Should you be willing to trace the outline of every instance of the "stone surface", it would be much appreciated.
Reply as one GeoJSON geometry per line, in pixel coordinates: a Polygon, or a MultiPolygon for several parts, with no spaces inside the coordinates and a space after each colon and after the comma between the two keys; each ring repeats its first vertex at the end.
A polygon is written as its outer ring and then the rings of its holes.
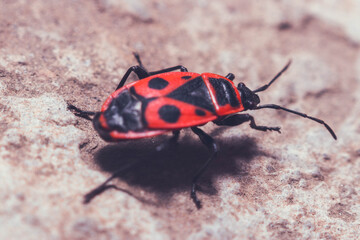
{"type": "Polygon", "coordinates": [[[0,10],[0,239],[360,239],[360,229],[360,99],[359,2],[355,0],[337,1],[252,1],[240,0],[211,1],[77,0],[52,1],[32,0],[1,0],[0,10]],[[260,94],[263,103],[275,103],[325,120],[337,132],[338,140],[334,141],[324,127],[314,122],[290,114],[268,110],[251,112],[259,125],[282,126],[282,134],[257,132],[247,125],[231,128],[217,128],[212,124],[201,127],[216,139],[222,149],[218,158],[200,181],[203,209],[197,210],[189,198],[190,178],[207,158],[207,151],[189,131],[184,131],[177,147],[173,150],[155,151],[155,147],[170,136],[108,145],[100,139],[90,123],[76,117],[65,108],[68,101],[83,109],[98,111],[105,98],[112,92],[128,67],[137,64],[132,54],[136,50],[145,65],[150,71],[181,64],[196,72],[235,73],[237,82],[243,81],[249,88],[254,89],[269,81],[291,58],[293,62],[289,69],[270,89],[260,94]],[[112,189],[97,197],[88,206],[82,203],[84,194],[107,178],[114,171],[134,159],[144,163],[113,183],[124,191],[112,189]]]}

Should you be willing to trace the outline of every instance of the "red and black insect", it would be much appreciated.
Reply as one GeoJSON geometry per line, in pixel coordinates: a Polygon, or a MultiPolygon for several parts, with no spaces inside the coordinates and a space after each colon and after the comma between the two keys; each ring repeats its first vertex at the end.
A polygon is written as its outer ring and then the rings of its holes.
{"type": "MultiPolygon", "coordinates": [[[[181,65],[153,72],[149,72],[144,68],[138,55],[134,54],[140,65],[129,68],[121,80],[114,93],[110,95],[103,105],[100,112],[93,112],[83,111],[70,104],[69,109],[73,110],[77,116],[90,119],[89,115],[94,115],[92,120],[94,127],[102,138],[107,141],[118,141],[151,137],[172,131],[173,135],[169,141],[159,146],[158,150],[162,149],[169,144],[177,141],[181,129],[189,127],[200,139],[205,146],[210,150],[211,154],[209,158],[193,177],[191,189],[191,198],[199,209],[201,205],[196,194],[196,185],[198,180],[215,157],[218,151],[218,147],[213,138],[197,127],[212,121],[218,126],[236,126],[249,121],[251,128],[262,131],[276,131],[280,133],[280,127],[258,126],[252,116],[248,114],[237,114],[238,112],[268,108],[286,111],[314,121],[324,125],[335,140],[337,138],[333,130],[324,121],[293,110],[288,109],[274,104],[259,105],[260,99],[256,93],[266,90],[289,66],[291,61],[267,84],[253,91],[246,87],[244,83],[239,83],[236,88],[233,82],[235,77],[231,72],[224,77],[213,73],[205,73],[201,74],[189,72],[186,68],[181,65]],[[133,71],[138,76],[139,80],[125,85],[126,80],[133,71]],[[181,72],[172,72],[179,69],[181,72]]],[[[129,168],[125,167],[114,173],[108,180],[85,196],[85,203],[90,202],[92,198],[109,188],[108,183],[129,168]]]]}

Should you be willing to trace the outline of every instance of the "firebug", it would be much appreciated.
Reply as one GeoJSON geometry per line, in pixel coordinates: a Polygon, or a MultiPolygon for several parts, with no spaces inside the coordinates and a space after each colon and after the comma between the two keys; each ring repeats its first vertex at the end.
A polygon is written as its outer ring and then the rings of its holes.
{"type": "MultiPolygon", "coordinates": [[[[68,108],[78,116],[88,119],[93,116],[92,120],[94,127],[102,138],[106,141],[118,141],[151,137],[172,131],[173,135],[167,142],[158,147],[158,151],[178,140],[181,128],[190,128],[199,137],[201,141],[210,151],[210,156],[200,169],[193,176],[190,196],[199,209],[201,205],[196,193],[198,180],[216,156],[219,149],[213,138],[198,127],[212,121],[219,126],[236,126],[246,122],[250,123],[251,128],[262,131],[276,131],[280,133],[280,127],[259,126],[255,122],[254,117],[247,113],[237,114],[249,110],[255,110],[267,108],[285,111],[314,121],[323,125],[329,131],[333,138],[337,139],[333,130],[323,120],[274,104],[259,105],[260,99],[257,93],[265,90],[288,69],[291,61],[267,84],[252,91],[243,83],[239,83],[236,87],[233,81],[235,77],[231,72],[225,76],[209,73],[200,74],[188,71],[185,67],[180,65],[152,72],[148,72],[142,64],[139,55],[134,53],[139,65],[129,68],[121,80],[116,89],[106,100],[102,106],[100,112],[83,111],[73,105],[69,104],[68,108]],[[126,81],[133,71],[140,80],[125,85],[126,81]],[[178,72],[172,71],[181,70],[178,72]]],[[[102,184],[86,195],[84,203],[88,203],[93,198],[108,188],[108,183],[129,168],[125,167],[116,172],[102,184]]]]}

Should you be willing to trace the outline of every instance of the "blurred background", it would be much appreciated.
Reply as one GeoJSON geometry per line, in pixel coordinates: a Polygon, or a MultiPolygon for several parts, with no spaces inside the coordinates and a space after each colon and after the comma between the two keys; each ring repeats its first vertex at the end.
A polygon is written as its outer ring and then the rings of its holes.
{"type": "Polygon", "coordinates": [[[360,172],[360,90],[360,0],[257,1],[235,0],[210,1],[202,0],[163,1],[151,0],[62,0],[0,0],[0,239],[359,239],[360,211],[360,172]],[[278,104],[325,120],[335,131],[338,137],[336,142],[322,125],[287,113],[268,110],[251,112],[259,125],[281,126],[282,134],[253,131],[247,124],[232,128],[219,128],[210,123],[202,128],[218,141],[221,149],[217,160],[200,181],[199,197],[204,207],[197,211],[189,196],[191,178],[208,156],[207,150],[190,132],[185,130],[176,149],[156,152],[154,148],[171,135],[131,142],[109,144],[100,139],[89,121],[77,118],[66,109],[67,102],[89,111],[99,111],[102,103],[115,88],[127,69],[137,64],[132,52],[138,53],[149,72],[181,64],[194,72],[211,72],[224,75],[230,72],[236,74],[235,83],[243,82],[252,90],[266,83],[291,59],[292,64],[285,74],[266,91],[259,94],[262,102],[278,104]],[[143,164],[114,182],[122,191],[108,190],[87,205],[82,204],[83,195],[106,179],[114,170],[135,159],[143,160],[143,164]]]}

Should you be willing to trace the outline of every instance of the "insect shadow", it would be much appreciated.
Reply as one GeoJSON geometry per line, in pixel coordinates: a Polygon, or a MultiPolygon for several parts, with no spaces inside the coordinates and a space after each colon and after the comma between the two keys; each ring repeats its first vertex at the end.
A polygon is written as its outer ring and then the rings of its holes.
{"type": "MultiPolygon", "coordinates": [[[[114,144],[107,145],[96,152],[95,157],[95,163],[105,172],[113,173],[127,165],[131,164],[135,161],[136,163],[121,176],[117,178],[126,182],[129,186],[141,188],[141,190],[155,194],[156,201],[152,203],[156,205],[161,204],[170,199],[175,192],[190,191],[191,181],[195,173],[205,162],[209,156],[209,150],[197,139],[186,135],[181,138],[177,144],[169,147],[161,151],[156,151],[156,147],[168,139],[168,136],[161,136],[154,139],[144,139],[133,141],[121,142],[114,144]]],[[[217,194],[217,189],[212,185],[217,176],[230,175],[240,177],[247,174],[247,164],[256,156],[266,154],[259,150],[254,139],[245,136],[241,137],[237,137],[223,138],[217,137],[216,141],[220,149],[217,159],[211,164],[199,181],[199,191],[211,195],[217,194]]],[[[115,186],[119,183],[113,182],[111,187],[125,192],[143,202],[151,202],[139,196],[136,189],[124,189],[115,186]]],[[[221,131],[217,130],[212,134],[213,136],[220,135],[221,131]]]]}

